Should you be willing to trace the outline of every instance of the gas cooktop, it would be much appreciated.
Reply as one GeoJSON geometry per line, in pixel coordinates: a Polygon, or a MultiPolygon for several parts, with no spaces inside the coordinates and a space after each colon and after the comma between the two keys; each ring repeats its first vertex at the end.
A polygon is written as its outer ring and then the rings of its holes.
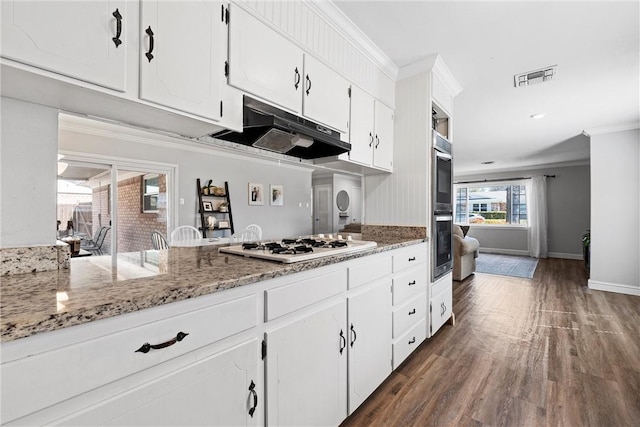
{"type": "Polygon", "coordinates": [[[286,263],[291,263],[310,260],[322,257],[356,252],[371,248],[376,247],[378,243],[371,241],[362,241],[326,238],[313,236],[287,239],[279,241],[251,242],[219,248],[219,252],[229,253],[242,256],[258,258],[286,263]]]}

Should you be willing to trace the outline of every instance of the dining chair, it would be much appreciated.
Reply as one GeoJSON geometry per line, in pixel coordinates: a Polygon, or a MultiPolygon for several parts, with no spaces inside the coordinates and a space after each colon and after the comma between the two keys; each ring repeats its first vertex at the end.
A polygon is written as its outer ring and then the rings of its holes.
{"type": "Polygon", "coordinates": [[[196,227],[185,225],[187,226],[180,226],[173,230],[171,234],[171,242],[179,241],[192,240],[201,240],[203,237],[200,231],[196,227]]]}
{"type": "Polygon", "coordinates": [[[262,240],[262,230],[260,226],[256,224],[250,224],[245,228],[241,234],[241,242],[254,242],[262,240]]]}
{"type": "Polygon", "coordinates": [[[93,238],[89,239],[82,239],[81,244],[81,249],[91,248],[96,246],[96,242],[101,234],[103,230],[106,227],[102,226],[98,228],[97,228],[95,233],[94,234],[93,238]]]}
{"type": "Polygon", "coordinates": [[[169,249],[169,245],[164,235],[158,231],[152,231],[151,236],[152,244],[154,249],[157,250],[169,249]]]}
{"type": "Polygon", "coordinates": [[[96,239],[94,242],[94,245],[82,247],[81,248],[96,254],[97,255],[103,255],[102,247],[107,235],[111,228],[110,226],[103,226],[100,230],[96,239]]]}

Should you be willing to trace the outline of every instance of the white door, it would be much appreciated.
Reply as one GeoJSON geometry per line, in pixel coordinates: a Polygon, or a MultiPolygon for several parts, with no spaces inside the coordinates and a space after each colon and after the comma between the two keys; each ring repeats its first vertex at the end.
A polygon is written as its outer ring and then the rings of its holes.
{"type": "Polygon", "coordinates": [[[333,211],[332,204],[332,187],[330,184],[314,185],[314,220],[313,229],[314,234],[323,233],[332,233],[333,226],[332,215],[333,211]]]}
{"type": "Polygon", "coordinates": [[[391,281],[388,280],[360,295],[348,298],[349,331],[349,415],[353,412],[384,380],[391,373],[392,367],[392,304],[391,281]]]}
{"type": "Polygon", "coordinates": [[[374,153],[373,160],[374,166],[391,171],[393,162],[393,110],[380,102],[375,100],[375,124],[374,147],[374,153]]]}
{"type": "Polygon", "coordinates": [[[248,92],[297,113],[301,113],[303,84],[303,51],[278,33],[239,7],[230,4],[229,33],[229,69],[228,84],[248,92]]]}
{"type": "Polygon", "coordinates": [[[158,0],[142,0],[141,7],[140,49],[140,98],[152,102],[182,111],[215,120],[220,120],[220,105],[224,80],[224,60],[226,36],[226,26],[222,20],[221,2],[208,0],[173,2],[158,0]]]}
{"type": "Polygon", "coordinates": [[[127,48],[132,41],[127,39],[126,25],[137,25],[130,18],[127,9],[127,2],[123,0],[97,1],[2,1],[1,3],[1,16],[2,56],[16,61],[123,92],[126,88],[125,84],[127,48]]]}
{"type": "Polygon", "coordinates": [[[339,425],[347,416],[347,358],[346,301],[341,301],[321,311],[266,333],[267,351],[266,361],[267,409],[267,426],[320,426],[339,425]]]}
{"type": "Polygon", "coordinates": [[[59,425],[121,425],[156,426],[251,426],[261,424],[263,410],[260,406],[264,401],[262,380],[258,378],[259,348],[258,341],[254,339],[238,346],[166,375],[107,401],[79,415],[60,420],[59,425]]]}
{"type": "Polygon", "coordinates": [[[335,129],[346,134],[349,128],[349,112],[350,102],[349,93],[350,83],[343,77],[310,55],[304,54],[304,76],[303,115],[311,120],[335,129]]]}
{"type": "Polygon", "coordinates": [[[374,121],[374,98],[357,87],[353,85],[351,96],[351,111],[350,134],[351,151],[349,153],[349,160],[367,165],[371,165],[373,161],[374,121]]]}

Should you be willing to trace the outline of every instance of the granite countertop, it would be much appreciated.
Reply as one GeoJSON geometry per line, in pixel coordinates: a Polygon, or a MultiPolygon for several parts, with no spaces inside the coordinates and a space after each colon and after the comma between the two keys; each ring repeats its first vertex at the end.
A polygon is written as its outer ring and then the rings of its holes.
{"type": "Polygon", "coordinates": [[[257,282],[423,242],[425,239],[398,239],[377,240],[377,247],[355,253],[338,255],[290,264],[285,264],[226,254],[218,254],[216,246],[173,248],[161,251],[148,251],[122,255],[129,262],[120,262],[117,270],[111,267],[111,257],[93,257],[72,259],[71,269],[3,276],[0,285],[0,342],[6,342],[40,333],[111,317],[173,302],[205,295],[257,282]]]}

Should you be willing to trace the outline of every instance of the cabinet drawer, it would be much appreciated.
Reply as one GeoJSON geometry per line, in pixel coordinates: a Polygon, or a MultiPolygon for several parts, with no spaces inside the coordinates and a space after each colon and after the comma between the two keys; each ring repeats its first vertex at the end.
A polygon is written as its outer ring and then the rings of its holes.
{"type": "Polygon", "coordinates": [[[253,327],[257,325],[257,299],[255,294],[184,314],[104,336],[11,362],[2,365],[2,424],[105,384],[130,375],[253,327]],[[160,349],[151,349],[146,353],[138,351],[145,343],[158,344],[170,342],[180,332],[189,334],[180,341],[160,349]],[[24,381],[24,378],[34,378],[38,381],[24,381]]]}
{"type": "Polygon", "coordinates": [[[298,282],[265,291],[265,317],[266,321],[270,321],[274,319],[311,305],[330,297],[334,296],[346,291],[347,283],[347,276],[345,268],[337,271],[329,273],[298,282]]]}
{"type": "Polygon", "coordinates": [[[390,256],[386,255],[382,256],[373,257],[374,259],[364,263],[354,266],[348,268],[348,277],[349,289],[352,289],[363,284],[369,283],[384,276],[391,274],[392,270],[392,260],[390,256]]]}
{"type": "Polygon", "coordinates": [[[452,274],[447,274],[447,275],[439,279],[434,283],[431,284],[431,297],[435,296],[443,292],[448,288],[452,289],[452,274]]]}
{"type": "Polygon", "coordinates": [[[419,244],[400,250],[393,255],[393,271],[394,273],[416,265],[425,262],[427,258],[427,248],[426,244],[419,244]]]}
{"type": "Polygon", "coordinates": [[[426,338],[426,318],[423,318],[422,320],[406,333],[396,340],[393,345],[393,368],[395,369],[420,345],[426,338]]]}
{"type": "Polygon", "coordinates": [[[393,278],[393,304],[394,306],[402,303],[424,290],[426,289],[427,278],[426,269],[424,268],[416,268],[397,275],[393,278]]]}
{"type": "Polygon", "coordinates": [[[426,292],[423,291],[416,297],[410,300],[393,311],[393,339],[397,338],[426,316],[428,306],[426,292]]]}

